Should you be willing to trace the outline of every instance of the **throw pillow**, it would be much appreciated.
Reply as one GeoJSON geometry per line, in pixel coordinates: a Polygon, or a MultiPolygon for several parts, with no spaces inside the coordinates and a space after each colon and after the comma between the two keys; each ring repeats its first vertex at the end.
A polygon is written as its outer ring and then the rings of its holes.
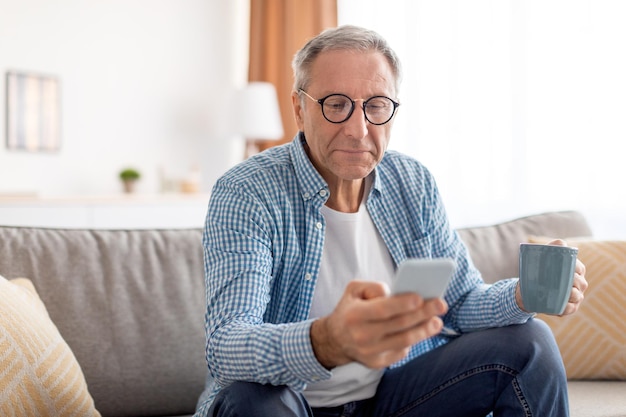
{"type": "Polygon", "coordinates": [[[100,416],[87,389],[87,385],[78,362],[49,317],[46,309],[30,280],[22,278],[9,281],[0,276],[0,416],[96,416],[100,416]]]}
{"type": "MultiPolygon", "coordinates": [[[[565,240],[569,246],[579,247],[578,257],[586,266],[586,276],[589,286],[585,294],[585,300],[576,314],[561,317],[538,315],[551,327],[560,349],[569,379],[593,379],[626,380],[626,320],[624,320],[624,300],[626,300],[626,241],[599,241],[570,238],[565,240]]],[[[530,237],[530,243],[546,243],[552,239],[540,237],[530,237]]]]}

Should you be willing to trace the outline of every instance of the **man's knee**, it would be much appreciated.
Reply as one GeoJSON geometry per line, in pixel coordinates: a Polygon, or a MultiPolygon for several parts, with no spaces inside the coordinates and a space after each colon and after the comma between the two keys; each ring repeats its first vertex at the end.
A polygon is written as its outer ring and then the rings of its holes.
{"type": "Polygon", "coordinates": [[[517,339],[517,343],[527,347],[533,347],[543,354],[555,354],[560,357],[559,351],[553,333],[547,324],[543,321],[539,319],[532,319],[520,326],[515,326],[518,333],[513,339],[517,339]]]}
{"type": "Polygon", "coordinates": [[[230,417],[241,416],[253,416],[266,417],[285,416],[302,417],[311,416],[310,409],[302,395],[285,386],[266,385],[249,382],[236,382],[220,390],[209,411],[208,416],[230,417]]]}
{"type": "Polygon", "coordinates": [[[501,348],[511,352],[515,356],[522,358],[526,358],[528,365],[546,367],[548,367],[557,372],[564,371],[561,356],[559,350],[552,332],[546,323],[538,319],[531,319],[526,324],[511,326],[503,329],[505,336],[498,340],[506,345],[501,348]]]}

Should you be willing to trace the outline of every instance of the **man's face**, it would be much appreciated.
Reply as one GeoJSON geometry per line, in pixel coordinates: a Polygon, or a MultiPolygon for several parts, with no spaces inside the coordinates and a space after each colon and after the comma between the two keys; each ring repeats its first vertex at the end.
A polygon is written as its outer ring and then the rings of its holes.
{"type": "MultiPolygon", "coordinates": [[[[365,178],[383,158],[389,142],[393,120],[383,125],[372,125],[364,117],[362,100],[356,101],[356,107],[350,118],[343,123],[333,124],[325,119],[319,104],[303,95],[301,99],[295,92],[292,99],[298,129],[304,132],[308,146],[308,154],[314,166],[331,186],[339,182],[357,180],[365,178]]],[[[386,96],[397,101],[393,70],[380,52],[331,51],[320,54],[314,62],[311,69],[311,81],[306,92],[317,100],[333,93],[345,94],[354,100],[361,99],[366,100],[374,96],[386,96]]]]}

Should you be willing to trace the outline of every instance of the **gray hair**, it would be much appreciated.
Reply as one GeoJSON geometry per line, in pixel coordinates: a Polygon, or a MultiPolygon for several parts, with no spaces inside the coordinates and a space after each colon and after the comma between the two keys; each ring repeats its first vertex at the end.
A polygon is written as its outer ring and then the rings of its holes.
{"type": "Polygon", "coordinates": [[[292,67],[294,75],[294,91],[306,90],[311,81],[310,73],[312,64],[321,52],[341,50],[360,51],[378,51],[386,58],[394,74],[396,94],[398,93],[402,75],[401,65],[398,56],[383,37],[375,31],[352,25],[345,25],[335,28],[327,29],[311,39],[296,53],[292,62],[292,67]]]}

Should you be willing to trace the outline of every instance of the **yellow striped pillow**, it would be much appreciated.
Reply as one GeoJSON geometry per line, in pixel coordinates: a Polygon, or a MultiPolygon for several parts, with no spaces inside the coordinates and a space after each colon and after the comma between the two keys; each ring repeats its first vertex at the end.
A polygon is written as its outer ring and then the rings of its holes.
{"type": "MultiPolygon", "coordinates": [[[[626,314],[624,308],[626,300],[626,241],[602,241],[565,239],[568,245],[579,248],[578,258],[586,265],[586,276],[589,286],[585,294],[585,299],[577,313],[562,317],[539,315],[551,327],[560,349],[569,379],[597,379],[626,380],[626,314]]],[[[546,243],[549,239],[535,237],[530,239],[531,243],[546,243]]]]}
{"type": "Polygon", "coordinates": [[[9,281],[0,276],[0,416],[64,416],[101,416],[95,409],[93,400],[88,391],[82,371],[72,352],[49,317],[44,305],[38,296],[30,280],[22,278],[9,281]]]}

